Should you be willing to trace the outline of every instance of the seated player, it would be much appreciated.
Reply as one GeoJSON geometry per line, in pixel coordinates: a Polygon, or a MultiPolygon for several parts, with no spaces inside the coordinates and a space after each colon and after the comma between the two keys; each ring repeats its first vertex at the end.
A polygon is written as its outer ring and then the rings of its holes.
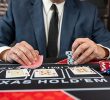
{"type": "Polygon", "coordinates": [[[39,55],[43,55],[45,58],[48,57],[64,57],[65,55],[65,51],[72,50],[73,54],[74,64],[82,64],[90,61],[94,59],[101,59],[108,58],[110,54],[109,52],[110,50],[110,34],[105,27],[101,21],[98,16],[98,13],[96,7],[88,3],[82,2],[78,0],[10,0],[10,2],[7,13],[6,14],[0,22],[0,54],[1,60],[3,60],[7,62],[11,62],[15,61],[23,65],[31,65],[37,61],[39,56],[39,55]]]}

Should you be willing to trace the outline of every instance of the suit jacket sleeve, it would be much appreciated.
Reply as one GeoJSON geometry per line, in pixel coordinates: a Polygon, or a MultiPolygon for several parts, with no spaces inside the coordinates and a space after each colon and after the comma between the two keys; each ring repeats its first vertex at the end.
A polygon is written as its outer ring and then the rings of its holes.
{"type": "Polygon", "coordinates": [[[98,13],[97,9],[95,9],[95,13],[94,16],[95,14],[94,18],[93,29],[93,36],[92,37],[94,41],[95,42],[104,46],[110,48],[110,33],[100,19],[98,15],[98,13]]]}
{"type": "Polygon", "coordinates": [[[10,0],[9,7],[8,6],[8,11],[7,11],[5,16],[4,16],[0,22],[0,47],[3,46],[10,45],[12,42],[13,44],[13,42],[15,38],[15,31],[14,20],[12,10],[12,0],[10,0]]]}

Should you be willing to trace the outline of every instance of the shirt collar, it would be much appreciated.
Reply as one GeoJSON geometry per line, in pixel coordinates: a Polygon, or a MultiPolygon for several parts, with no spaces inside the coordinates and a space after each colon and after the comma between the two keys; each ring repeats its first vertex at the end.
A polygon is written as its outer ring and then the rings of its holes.
{"type": "MultiPolygon", "coordinates": [[[[42,0],[43,2],[44,8],[47,15],[53,3],[49,0],[42,0]]],[[[55,4],[57,7],[59,15],[61,15],[62,12],[64,7],[65,1],[64,2],[57,4],[56,2],[55,4]]]]}

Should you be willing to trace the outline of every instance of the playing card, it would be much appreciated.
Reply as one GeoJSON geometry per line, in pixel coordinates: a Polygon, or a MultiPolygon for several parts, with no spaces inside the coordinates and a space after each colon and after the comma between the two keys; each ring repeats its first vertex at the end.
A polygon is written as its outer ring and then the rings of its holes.
{"type": "Polygon", "coordinates": [[[88,67],[74,67],[69,69],[76,75],[81,75],[92,74],[96,74],[93,70],[88,67]]]}
{"type": "Polygon", "coordinates": [[[55,69],[36,69],[34,75],[34,77],[57,77],[58,75],[55,69]]]}
{"type": "Polygon", "coordinates": [[[43,62],[43,56],[41,55],[39,55],[38,60],[33,64],[29,66],[19,66],[22,68],[32,68],[30,69],[36,68],[41,66],[43,62]]]}
{"type": "Polygon", "coordinates": [[[30,75],[27,69],[15,69],[13,70],[7,70],[6,73],[6,78],[12,78],[21,77],[30,76],[30,75]]]}

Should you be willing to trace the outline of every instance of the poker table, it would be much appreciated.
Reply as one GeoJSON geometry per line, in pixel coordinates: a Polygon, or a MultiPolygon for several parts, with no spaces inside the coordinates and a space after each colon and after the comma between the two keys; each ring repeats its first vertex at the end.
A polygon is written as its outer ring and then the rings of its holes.
{"type": "Polygon", "coordinates": [[[99,64],[95,63],[90,63],[82,65],[77,65],[80,66],[88,66],[97,74],[89,75],[75,75],[71,72],[70,68],[73,67],[75,67],[75,65],[59,64],[54,64],[61,59],[45,59],[44,62],[44,64],[40,67],[37,69],[55,69],[58,74],[58,77],[34,77],[34,75],[35,69],[28,69],[30,76],[23,77],[17,78],[6,78],[6,70],[17,69],[19,69],[20,64],[10,64],[2,62],[0,62],[0,100],[57,100],[55,99],[62,100],[105,100],[110,100],[110,76],[102,73],[101,74],[99,64]]]}

